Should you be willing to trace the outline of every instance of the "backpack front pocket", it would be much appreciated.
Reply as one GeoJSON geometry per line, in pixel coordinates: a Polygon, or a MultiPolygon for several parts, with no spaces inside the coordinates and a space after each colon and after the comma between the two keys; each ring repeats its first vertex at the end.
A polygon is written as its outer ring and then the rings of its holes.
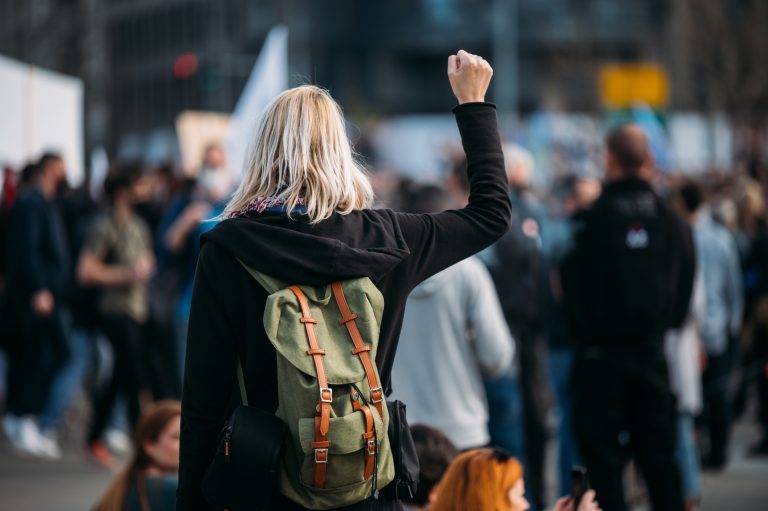
{"type": "MultiPolygon", "coordinates": [[[[341,417],[330,419],[330,425],[327,437],[330,442],[325,458],[321,452],[320,459],[325,459],[326,467],[326,480],[333,485],[326,485],[325,490],[342,489],[348,489],[350,485],[368,483],[372,482],[364,478],[365,451],[369,446],[364,437],[365,429],[365,419],[361,413],[354,413],[341,417]]],[[[316,453],[311,444],[315,438],[315,427],[314,418],[304,418],[299,420],[299,438],[304,457],[301,468],[300,478],[302,485],[315,489],[313,483],[316,453]]],[[[382,419],[372,407],[375,427],[376,444],[376,451],[385,433],[382,419]]]]}

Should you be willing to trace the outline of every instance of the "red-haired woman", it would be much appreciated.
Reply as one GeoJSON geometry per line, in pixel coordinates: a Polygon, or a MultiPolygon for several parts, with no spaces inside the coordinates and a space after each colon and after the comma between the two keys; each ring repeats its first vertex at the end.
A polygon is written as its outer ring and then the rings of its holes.
{"type": "MultiPolygon", "coordinates": [[[[530,506],[524,496],[525,488],[523,478],[523,470],[520,462],[499,449],[481,448],[466,452],[455,459],[439,484],[437,500],[429,511],[464,511],[468,510],[487,511],[526,511],[530,506]]],[[[590,490],[585,493],[576,511],[601,511],[594,499],[594,491],[590,490]]],[[[563,497],[555,504],[554,511],[574,511],[573,498],[563,497]]]]}

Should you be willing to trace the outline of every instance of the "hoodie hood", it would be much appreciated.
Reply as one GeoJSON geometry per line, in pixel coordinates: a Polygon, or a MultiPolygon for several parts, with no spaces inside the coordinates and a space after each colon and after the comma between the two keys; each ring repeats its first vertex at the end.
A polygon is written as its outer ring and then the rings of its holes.
{"type": "Polygon", "coordinates": [[[324,285],[337,280],[346,280],[361,277],[368,277],[377,282],[410,255],[399,228],[387,210],[364,210],[345,215],[336,214],[319,224],[311,225],[300,215],[290,219],[283,213],[275,212],[252,213],[247,216],[224,220],[213,229],[201,237],[201,245],[215,243],[249,266],[267,275],[285,281],[315,286],[324,285]]]}

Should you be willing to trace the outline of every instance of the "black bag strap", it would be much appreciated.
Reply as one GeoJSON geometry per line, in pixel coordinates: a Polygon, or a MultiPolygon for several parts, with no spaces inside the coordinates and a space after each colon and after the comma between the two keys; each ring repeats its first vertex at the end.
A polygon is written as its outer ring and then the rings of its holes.
{"type": "Polygon", "coordinates": [[[241,399],[243,406],[248,406],[248,401],[245,383],[243,370],[241,361],[239,357],[237,359],[237,375],[241,399]]]}

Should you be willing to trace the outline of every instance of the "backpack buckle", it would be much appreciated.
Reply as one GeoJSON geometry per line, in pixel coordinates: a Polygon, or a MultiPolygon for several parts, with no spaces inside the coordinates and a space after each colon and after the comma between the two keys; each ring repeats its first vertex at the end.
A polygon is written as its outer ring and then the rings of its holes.
{"type": "Polygon", "coordinates": [[[371,399],[373,403],[381,403],[384,399],[382,389],[381,387],[376,387],[371,389],[371,399]]]}
{"type": "Polygon", "coordinates": [[[320,401],[323,403],[332,403],[333,397],[333,393],[331,388],[324,387],[320,387],[320,401]]]}
{"type": "Polygon", "coordinates": [[[367,453],[369,456],[373,456],[376,454],[377,446],[377,442],[375,438],[370,438],[372,439],[367,440],[367,453]]]}
{"type": "Polygon", "coordinates": [[[314,460],[315,464],[327,464],[328,460],[328,448],[320,448],[314,450],[314,460]]]}

